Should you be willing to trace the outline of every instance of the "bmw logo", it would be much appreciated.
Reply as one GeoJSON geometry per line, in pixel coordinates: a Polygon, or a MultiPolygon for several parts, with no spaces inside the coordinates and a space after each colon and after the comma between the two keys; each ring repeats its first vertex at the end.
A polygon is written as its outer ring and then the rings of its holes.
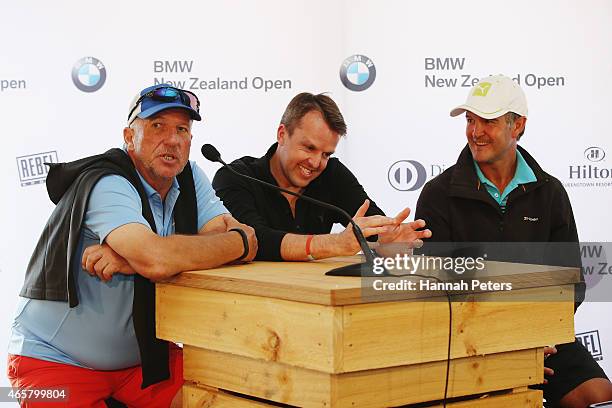
{"type": "Polygon", "coordinates": [[[84,92],[94,92],[100,89],[104,85],[106,78],[106,69],[101,61],[93,57],[84,57],[77,61],[72,68],[72,81],[77,88],[84,92]]]}
{"type": "Polygon", "coordinates": [[[396,162],[389,168],[388,175],[388,179],[391,186],[397,190],[402,191],[413,191],[417,190],[423,186],[427,179],[427,173],[425,167],[420,162],[413,160],[403,160],[396,162]]]}
{"type": "Polygon", "coordinates": [[[373,83],[376,77],[376,69],[374,63],[367,56],[357,54],[349,57],[344,60],[340,68],[340,78],[344,86],[350,90],[355,91],[363,91],[369,88],[373,83]]]}

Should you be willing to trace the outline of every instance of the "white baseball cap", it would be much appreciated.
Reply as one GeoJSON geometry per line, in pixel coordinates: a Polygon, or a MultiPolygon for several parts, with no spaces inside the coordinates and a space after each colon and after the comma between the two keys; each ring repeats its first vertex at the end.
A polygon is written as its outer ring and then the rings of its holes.
{"type": "Polygon", "coordinates": [[[470,89],[467,100],[464,104],[455,108],[450,112],[450,116],[457,116],[467,111],[469,111],[485,119],[493,119],[502,116],[509,112],[513,112],[521,116],[527,117],[528,111],[526,98],[522,88],[510,78],[500,74],[480,79],[478,83],[470,89]]]}

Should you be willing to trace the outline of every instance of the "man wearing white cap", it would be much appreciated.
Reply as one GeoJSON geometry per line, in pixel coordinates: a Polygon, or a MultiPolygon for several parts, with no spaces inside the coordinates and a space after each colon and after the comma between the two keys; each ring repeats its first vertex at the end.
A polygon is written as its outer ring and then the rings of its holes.
{"type": "MultiPolygon", "coordinates": [[[[463,241],[471,244],[470,250],[486,248],[488,259],[532,263],[545,263],[580,267],[577,231],[570,202],[566,192],[557,179],[543,171],[534,158],[517,143],[524,133],[528,112],[524,91],[511,79],[501,74],[481,79],[470,91],[466,102],[451,111],[451,117],[465,113],[467,144],[454,165],[425,185],[418,200],[415,218],[423,218],[433,234],[426,244],[434,246],[433,250],[424,249],[425,253],[437,253],[435,245],[458,248],[463,241]],[[546,254],[529,252],[527,248],[537,246],[532,243],[555,243],[552,251],[546,254]],[[515,242],[513,245],[491,245],[491,243],[515,242]]],[[[545,349],[547,355],[545,373],[544,396],[551,406],[584,408],[590,404],[612,399],[612,385],[599,365],[579,341],[545,349]]],[[[576,308],[584,298],[584,284],[577,284],[576,308]]]]}

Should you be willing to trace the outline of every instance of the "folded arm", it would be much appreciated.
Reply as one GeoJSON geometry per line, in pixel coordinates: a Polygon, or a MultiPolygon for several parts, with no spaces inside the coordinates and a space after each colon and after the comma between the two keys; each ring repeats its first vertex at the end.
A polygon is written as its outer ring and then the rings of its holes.
{"type": "Polygon", "coordinates": [[[138,223],[130,223],[117,228],[108,234],[104,244],[91,246],[84,251],[82,264],[92,274],[97,274],[102,280],[108,280],[117,272],[128,274],[137,273],[154,281],[164,280],[182,271],[213,268],[234,261],[245,252],[241,234],[229,230],[233,228],[242,229],[248,237],[249,253],[242,261],[251,261],[257,252],[257,242],[254,231],[251,227],[239,223],[230,216],[225,214],[216,217],[204,226],[197,235],[172,235],[164,237],[155,234],[150,228],[138,223]]]}

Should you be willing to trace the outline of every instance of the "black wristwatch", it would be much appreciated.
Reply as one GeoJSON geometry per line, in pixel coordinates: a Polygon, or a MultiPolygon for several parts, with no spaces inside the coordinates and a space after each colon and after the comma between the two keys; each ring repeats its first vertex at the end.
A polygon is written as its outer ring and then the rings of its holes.
{"type": "Polygon", "coordinates": [[[248,255],[249,251],[249,245],[247,236],[244,230],[243,230],[239,228],[233,228],[228,231],[228,232],[233,231],[238,232],[241,236],[243,243],[244,251],[242,255],[238,258],[233,261],[235,262],[239,261],[243,259],[248,255]]]}

